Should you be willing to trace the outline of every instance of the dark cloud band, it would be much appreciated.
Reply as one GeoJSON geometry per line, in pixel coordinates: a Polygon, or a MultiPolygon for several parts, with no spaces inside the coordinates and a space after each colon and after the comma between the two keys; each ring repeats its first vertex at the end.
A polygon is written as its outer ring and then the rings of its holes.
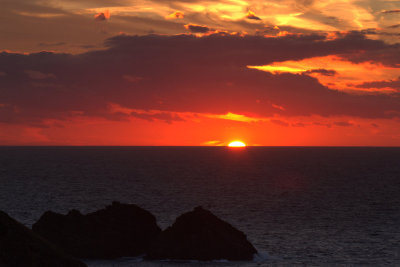
{"type": "MultiPolygon", "coordinates": [[[[306,116],[310,115],[331,116],[353,116],[367,118],[392,118],[400,115],[400,101],[399,94],[387,95],[354,95],[328,89],[319,83],[315,78],[301,74],[284,74],[274,75],[246,67],[250,65],[261,65],[279,61],[294,60],[327,55],[339,55],[344,59],[355,61],[376,61],[385,64],[399,64],[399,46],[386,44],[381,41],[367,39],[363,34],[354,32],[339,37],[333,40],[327,40],[323,35],[309,35],[266,38],[261,36],[217,34],[201,37],[190,35],[176,35],[172,36],[160,35],[134,36],[121,35],[106,40],[107,49],[75,55],[45,52],[32,54],[0,53],[0,121],[7,123],[38,123],[47,119],[66,119],[72,116],[96,116],[111,119],[119,119],[110,115],[108,107],[110,103],[133,109],[186,112],[197,112],[225,114],[230,111],[239,114],[248,113],[269,116],[276,114],[284,116],[306,116]],[[279,109],[275,108],[269,103],[276,103],[285,108],[279,109]]],[[[319,69],[313,71],[325,75],[335,75],[332,70],[319,69]]],[[[177,120],[162,113],[156,119],[168,121],[177,120]]],[[[147,116],[135,112],[132,116],[147,116]]]]}

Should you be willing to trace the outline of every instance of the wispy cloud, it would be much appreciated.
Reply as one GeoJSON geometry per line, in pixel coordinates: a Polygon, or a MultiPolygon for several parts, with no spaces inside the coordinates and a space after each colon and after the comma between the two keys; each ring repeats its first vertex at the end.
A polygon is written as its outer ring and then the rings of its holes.
{"type": "Polygon", "coordinates": [[[165,15],[165,19],[183,19],[184,17],[184,13],[179,11],[176,11],[172,13],[166,16],[165,15]]]}
{"type": "Polygon", "coordinates": [[[400,76],[400,67],[386,66],[378,62],[362,62],[356,64],[336,56],[319,57],[311,58],[298,61],[294,61],[274,62],[273,64],[262,66],[250,66],[248,67],[276,74],[284,73],[303,74],[308,75],[317,79],[323,85],[333,90],[338,90],[356,93],[399,93],[398,89],[394,87],[390,87],[390,83],[386,83],[386,87],[380,86],[372,87],[378,81],[391,81],[400,76]],[[361,86],[364,84],[369,84],[372,86],[361,86]]]}
{"type": "Polygon", "coordinates": [[[185,28],[194,33],[206,33],[212,30],[208,27],[208,26],[192,24],[188,24],[184,25],[185,28]]]}
{"type": "Polygon", "coordinates": [[[392,10],[385,10],[381,12],[384,14],[399,13],[400,13],[400,9],[394,9],[392,10]]]}
{"type": "Polygon", "coordinates": [[[261,20],[261,18],[255,15],[255,13],[249,10],[246,16],[247,19],[256,20],[261,20]]]}

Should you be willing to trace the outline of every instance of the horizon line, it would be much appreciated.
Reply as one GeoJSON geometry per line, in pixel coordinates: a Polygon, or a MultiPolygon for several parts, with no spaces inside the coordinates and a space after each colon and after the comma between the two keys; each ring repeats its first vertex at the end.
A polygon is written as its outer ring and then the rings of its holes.
{"type": "Polygon", "coordinates": [[[374,145],[315,145],[258,145],[246,145],[246,147],[230,147],[227,145],[216,146],[196,145],[0,145],[0,148],[11,147],[89,147],[87,148],[94,147],[161,147],[183,147],[181,148],[188,147],[202,147],[206,148],[217,147],[223,147],[232,149],[239,148],[250,148],[248,147],[255,148],[260,147],[260,148],[264,147],[273,148],[306,148],[310,147],[319,148],[400,148],[400,145],[396,146],[374,145]]]}

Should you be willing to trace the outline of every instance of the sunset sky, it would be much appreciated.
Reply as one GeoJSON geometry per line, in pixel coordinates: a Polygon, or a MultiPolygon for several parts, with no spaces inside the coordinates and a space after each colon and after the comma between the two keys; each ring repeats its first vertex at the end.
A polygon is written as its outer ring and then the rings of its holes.
{"type": "Polygon", "coordinates": [[[0,20],[0,145],[226,145],[233,140],[240,140],[249,145],[284,146],[400,146],[400,0],[319,0],[273,0],[269,1],[235,0],[210,1],[194,0],[0,0],[1,11],[0,20]]]}

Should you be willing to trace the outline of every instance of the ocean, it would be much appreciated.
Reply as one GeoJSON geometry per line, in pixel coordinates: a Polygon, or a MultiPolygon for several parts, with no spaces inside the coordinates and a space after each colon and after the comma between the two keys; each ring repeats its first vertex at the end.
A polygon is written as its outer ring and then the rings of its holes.
{"type": "Polygon", "coordinates": [[[167,266],[218,266],[290,266],[297,265],[330,266],[338,265],[353,266],[400,266],[400,148],[344,147],[247,147],[243,149],[222,147],[0,147],[0,209],[29,227],[47,210],[65,213],[71,209],[77,209],[84,213],[91,212],[104,207],[114,201],[137,204],[153,213],[162,229],[172,224],[177,216],[200,205],[245,233],[261,254],[252,262],[204,262],[144,261],[140,258],[128,258],[109,261],[86,261],[91,267],[110,266],[135,266],[144,267],[167,266]]]}

